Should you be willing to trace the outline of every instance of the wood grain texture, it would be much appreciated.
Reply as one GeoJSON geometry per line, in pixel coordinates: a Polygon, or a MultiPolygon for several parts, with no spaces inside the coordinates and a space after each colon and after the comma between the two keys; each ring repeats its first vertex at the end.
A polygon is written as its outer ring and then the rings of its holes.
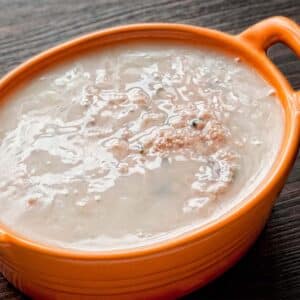
{"type": "MultiPolygon", "coordinates": [[[[274,15],[285,15],[300,23],[300,0],[294,0],[249,1],[237,0],[226,1],[222,0],[178,0],[153,0],[143,1],[133,0],[89,1],[67,0],[51,0],[47,1],[37,0],[20,1],[14,0],[0,0],[0,77],[26,59],[52,46],[79,35],[103,28],[121,24],[158,21],[171,22],[178,22],[210,27],[232,33],[238,33],[250,25],[264,18],[274,15]]],[[[273,213],[265,230],[251,251],[232,269],[219,279],[185,299],[221,300],[300,300],[300,157],[298,157],[287,183],[274,209],[273,213]]],[[[272,46],[270,54],[273,60],[288,78],[296,89],[300,89],[300,69],[299,62],[289,49],[280,45],[272,46]]],[[[21,294],[8,284],[4,278],[0,276],[0,299],[26,299],[21,294]]]]}

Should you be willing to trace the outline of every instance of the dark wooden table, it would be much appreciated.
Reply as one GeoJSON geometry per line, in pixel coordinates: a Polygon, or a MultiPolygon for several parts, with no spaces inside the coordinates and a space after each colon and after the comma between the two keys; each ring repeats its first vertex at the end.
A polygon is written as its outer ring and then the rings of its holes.
{"type": "MultiPolygon", "coordinates": [[[[159,1],[153,0],[144,1],[132,0],[85,1],[73,0],[30,0],[26,1],[6,0],[0,0],[0,76],[30,57],[49,47],[79,35],[103,28],[121,24],[158,21],[171,22],[178,22],[210,27],[232,33],[237,33],[252,24],[264,18],[274,15],[285,15],[300,23],[300,0],[238,0],[234,1],[214,0],[163,0],[159,1]]],[[[299,156],[276,206],[266,228],[253,248],[237,265],[220,278],[203,289],[196,292],[186,299],[216,300],[300,300],[300,158],[299,156]]],[[[288,78],[296,90],[300,88],[300,63],[290,50],[280,44],[272,47],[270,54],[273,60],[288,78]]],[[[0,299],[26,299],[17,291],[0,275],[0,299]]]]}

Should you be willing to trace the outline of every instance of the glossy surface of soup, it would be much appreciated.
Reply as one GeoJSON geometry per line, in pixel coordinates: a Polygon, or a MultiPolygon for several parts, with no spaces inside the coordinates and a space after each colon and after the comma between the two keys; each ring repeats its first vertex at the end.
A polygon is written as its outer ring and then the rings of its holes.
{"type": "Polygon", "coordinates": [[[231,210],[245,199],[258,185],[270,169],[278,152],[282,138],[284,123],[282,110],[272,88],[253,70],[238,59],[209,49],[169,43],[115,45],[114,46],[84,55],[41,74],[3,103],[0,112],[1,129],[0,134],[0,222],[26,237],[43,243],[68,248],[91,251],[130,248],[160,241],[207,224],[231,210]]]}

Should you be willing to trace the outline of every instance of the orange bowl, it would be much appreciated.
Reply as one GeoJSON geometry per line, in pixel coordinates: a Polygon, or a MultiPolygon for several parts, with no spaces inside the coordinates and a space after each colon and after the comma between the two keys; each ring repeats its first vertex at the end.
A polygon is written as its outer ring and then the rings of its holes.
{"type": "Polygon", "coordinates": [[[273,43],[282,42],[291,48],[300,56],[300,27],[290,20],[283,17],[274,17],[256,24],[237,36],[230,35],[209,29],[177,24],[143,24],[124,26],[97,32],[76,39],[47,51],[33,58],[5,76],[0,82],[0,97],[2,101],[22,83],[23,84],[42,70],[84,51],[115,43],[123,43],[130,40],[173,40],[213,47],[240,57],[260,73],[276,90],[285,113],[284,135],[280,151],[271,170],[255,191],[240,205],[219,219],[202,228],[187,233],[181,236],[148,246],[122,251],[93,252],[73,251],[45,246],[17,235],[4,225],[0,225],[0,269],[6,278],[22,291],[34,299],[174,299],[201,287],[221,274],[236,262],[254,242],[264,226],[277,196],[283,186],[297,153],[300,131],[300,93],[293,90],[285,78],[267,57],[265,51],[273,43]]]}

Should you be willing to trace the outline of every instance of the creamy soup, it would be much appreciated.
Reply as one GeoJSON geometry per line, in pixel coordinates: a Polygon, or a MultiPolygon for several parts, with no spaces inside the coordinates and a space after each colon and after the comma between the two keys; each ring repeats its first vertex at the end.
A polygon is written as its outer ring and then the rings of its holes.
{"type": "Polygon", "coordinates": [[[130,43],[125,46],[116,45],[80,56],[42,73],[3,102],[0,112],[1,131],[0,160],[0,222],[15,231],[30,239],[49,245],[88,251],[130,248],[164,240],[201,227],[225,214],[243,201],[259,184],[270,169],[277,155],[282,138],[284,121],[282,109],[274,91],[255,71],[238,59],[209,49],[173,43],[154,42],[146,44],[130,43]]]}

